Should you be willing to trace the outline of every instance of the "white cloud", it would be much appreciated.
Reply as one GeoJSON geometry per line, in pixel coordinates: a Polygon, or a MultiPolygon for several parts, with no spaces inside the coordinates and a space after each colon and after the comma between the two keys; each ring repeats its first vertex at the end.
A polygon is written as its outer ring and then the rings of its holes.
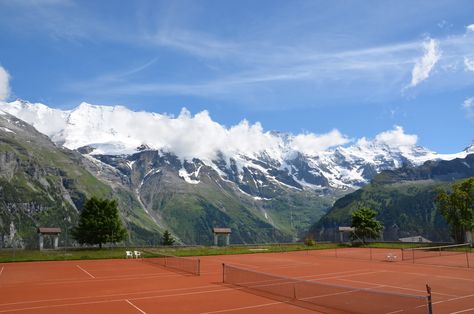
{"type": "MultiPolygon", "coordinates": [[[[231,127],[227,127],[213,120],[206,110],[193,115],[184,108],[177,117],[164,114],[145,112],[135,112],[121,106],[97,106],[84,103],[72,110],[66,111],[50,108],[39,103],[31,104],[18,101],[2,104],[2,110],[34,125],[36,129],[52,138],[55,142],[72,149],[88,145],[95,147],[95,154],[121,154],[134,153],[139,145],[146,144],[153,149],[159,149],[176,154],[181,159],[199,158],[205,162],[213,161],[220,151],[227,158],[243,155],[256,158],[263,153],[276,160],[282,160],[297,152],[307,155],[316,156],[329,149],[352,142],[350,138],[335,129],[323,134],[310,133],[291,135],[286,138],[264,130],[260,123],[250,124],[246,119],[231,127]]],[[[380,133],[372,140],[360,139],[357,144],[383,144],[402,150],[417,144],[417,135],[406,134],[401,126],[394,126],[393,129],[380,133]]],[[[473,99],[467,101],[465,107],[472,108],[473,99]]]]}
{"type": "Polygon", "coordinates": [[[433,68],[440,58],[441,54],[439,47],[438,41],[433,39],[429,39],[423,43],[424,51],[424,55],[416,62],[414,67],[412,71],[412,75],[411,86],[415,86],[428,78],[433,68]]]}
{"type": "Polygon", "coordinates": [[[465,69],[468,71],[470,71],[474,72],[474,60],[470,60],[469,58],[465,57],[464,60],[465,69]]]}
{"type": "Polygon", "coordinates": [[[187,109],[183,109],[177,117],[149,112],[134,112],[124,107],[96,106],[83,103],[78,107],[70,111],[65,111],[50,108],[41,104],[31,104],[15,101],[4,105],[2,109],[32,124],[41,132],[49,136],[56,142],[60,143],[69,148],[74,149],[87,145],[97,147],[96,153],[133,153],[138,146],[145,144],[153,148],[171,152],[183,159],[199,158],[203,160],[213,160],[220,151],[227,157],[243,154],[250,156],[258,156],[262,151],[277,160],[282,158],[287,148],[298,151],[304,154],[313,155],[332,147],[345,144],[349,142],[348,138],[335,129],[325,134],[318,134],[310,133],[291,136],[289,142],[289,147],[284,148],[285,144],[280,136],[264,130],[260,123],[250,124],[246,119],[231,127],[226,127],[212,120],[208,112],[204,111],[198,113],[193,116],[187,109]]]}
{"type": "Polygon", "coordinates": [[[466,109],[474,109],[474,97],[470,97],[472,98],[467,98],[463,103],[463,107],[466,109]]]}
{"type": "Polygon", "coordinates": [[[465,99],[462,105],[465,111],[468,118],[474,120],[474,97],[470,97],[470,98],[465,99]]]}
{"type": "Polygon", "coordinates": [[[471,24],[466,27],[467,32],[474,32],[474,24],[471,24]]]}
{"type": "Polygon", "coordinates": [[[293,137],[291,141],[291,148],[304,154],[311,155],[315,155],[322,151],[326,150],[332,147],[342,145],[348,143],[350,140],[346,136],[342,134],[336,128],[328,133],[319,135],[314,133],[304,134],[300,134],[293,137]]]}
{"type": "Polygon", "coordinates": [[[394,148],[410,147],[415,145],[418,139],[417,135],[411,134],[406,134],[401,126],[395,126],[393,130],[387,131],[380,133],[376,136],[374,141],[380,144],[384,144],[394,148]]]}
{"type": "Polygon", "coordinates": [[[10,76],[6,70],[2,67],[0,65],[0,101],[7,99],[10,93],[10,89],[9,82],[10,76]]]}

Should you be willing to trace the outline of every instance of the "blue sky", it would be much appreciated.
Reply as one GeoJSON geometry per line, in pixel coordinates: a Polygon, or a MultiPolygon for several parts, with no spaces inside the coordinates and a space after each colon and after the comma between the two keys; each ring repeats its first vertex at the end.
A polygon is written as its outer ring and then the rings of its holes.
{"type": "Polygon", "coordinates": [[[184,107],[195,113],[207,109],[214,120],[229,127],[244,119],[261,122],[264,129],[296,133],[304,132],[322,134],[337,129],[349,138],[372,137],[397,125],[402,127],[406,133],[418,135],[418,144],[443,153],[460,151],[474,139],[474,1],[166,1],[142,1],[0,0],[0,71],[0,82],[7,100],[19,98],[69,110],[84,101],[94,104],[112,105],[121,104],[133,109],[176,114],[184,107]]]}

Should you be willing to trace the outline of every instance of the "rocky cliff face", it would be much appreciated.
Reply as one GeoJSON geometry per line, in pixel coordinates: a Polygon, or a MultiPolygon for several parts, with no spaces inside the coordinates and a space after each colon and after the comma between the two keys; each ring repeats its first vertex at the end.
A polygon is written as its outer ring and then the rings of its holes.
{"type": "Polygon", "coordinates": [[[159,230],[151,223],[136,216],[140,209],[137,201],[127,200],[127,192],[113,188],[95,178],[85,167],[95,167],[78,153],[58,147],[46,136],[38,132],[28,124],[6,113],[1,113],[0,118],[0,241],[2,246],[36,247],[37,241],[36,228],[41,226],[50,227],[56,226],[64,229],[61,239],[61,244],[72,244],[72,240],[68,238],[68,230],[76,223],[79,212],[86,198],[95,195],[103,197],[118,195],[123,209],[122,216],[124,221],[132,232],[131,236],[144,241],[144,234],[159,230]]]}

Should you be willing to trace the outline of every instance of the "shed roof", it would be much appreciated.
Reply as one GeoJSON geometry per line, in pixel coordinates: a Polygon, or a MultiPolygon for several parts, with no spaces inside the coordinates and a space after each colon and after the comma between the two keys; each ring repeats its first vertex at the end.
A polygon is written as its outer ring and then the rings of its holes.
{"type": "Polygon", "coordinates": [[[232,233],[231,228],[213,228],[213,232],[217,234],[228,234],[232,233]]]}
{"type": "Polygon", "coordinates": [[[61,228],[55,227],[49,228],[51,227],[39,227],[38,229],[38,233],[45,234],[57,234],[61,233],[61,228]]]}
{"type": "Polygon", "coordinates": [[[428,243],[432,242],[432,241],[421,236],[413,236],[411,237],[399,238],[399,241],[404,242],[419,242],[428,243]]]}

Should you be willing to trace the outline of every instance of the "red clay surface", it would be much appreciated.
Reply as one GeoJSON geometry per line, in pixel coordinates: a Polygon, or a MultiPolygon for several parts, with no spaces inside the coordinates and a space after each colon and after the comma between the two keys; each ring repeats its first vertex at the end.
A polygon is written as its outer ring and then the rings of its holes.
{"type": "MultiPolygon", "coordinates": [[[[266,253],[201,257],[201,276],[184,275],[141,260],[110,260],[10,263],[0,264],[0,313],[194,313],[311,313],[308,309],[262,297],[222,283],[222,263],[273,274],[326,283],[416,295],[426,295],[425,284],[430,284],[433,292],[433,313],[474,313],[474,268],[443,266],[443,258],[437,258],[435,265],[399,261],[393,262],[382,261],[388,252],[400,255],[397,250],[372,250],[372,260],[368,257],[366,249],[349,249],[350,251],[339,250],[337,259],[334,250],[284,253],[266,253]]],[[[453,264],[452,259],[462,257],[446,257],[447,264],[453,264]]],[[[474,253],[469,256],[474,264],[474,253]]]]}

